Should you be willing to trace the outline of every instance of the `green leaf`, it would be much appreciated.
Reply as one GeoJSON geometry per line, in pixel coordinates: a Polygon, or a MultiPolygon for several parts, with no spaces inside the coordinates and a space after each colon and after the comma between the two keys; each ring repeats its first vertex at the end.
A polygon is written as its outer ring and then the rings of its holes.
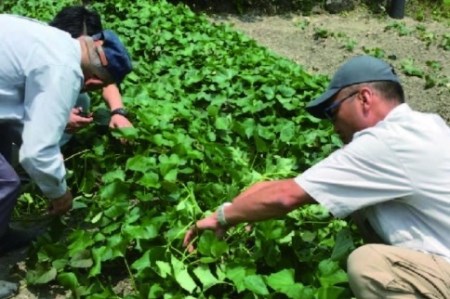
{"type": "Polygon", "coordinates": [[[278,90],[284,98],[289,98],[295,95],[295,93],[296,93],[294,89],[288,86],[282,85],[277,87],[278,90]]]}
{"type": "Polygon", "coordinates": [[[31,285],[32,284],[45,284],[55,279],[57,274],[57,270],[53,267],[48,268],[50,269],[39,269],[34,271],[32,270],[27,272],[27,281],[29,281],[31,285]]]}
{"type": "Polygon", "coordinates": [[[108,250],[106,246],[100,246],[102,247],[94,248],[92,250],[92,256],[94,261],[94,265],[93,266],[90,270],[89,272],[89,276],[92,277],[97,275],[101,273],[101,267],[102,261],[107,251],[108,250]]]}
{"type": "Polygon", "coordinates": [[[91,235],[89,232],[81,230],[77,230],[70,234],[68,238],[73,242],[68,246],[68,254],[72,256],[79,253],[80,252],[82,252],[94,244],[94,240],[93,240],[91,235]]]}
{"type": "Polygon", "coordinates": [[[203,291],[220,282],[218,280],[211,272],[211,271],[208,266],[204,265],[201,265],[194,269],[193,271],[196,276],[202,284],[203,286],[203,291]]]}
{"type": "Polygon", "coordinates": [[[138,182],[142,185],[149,188],[156,188],[160,187],[160,182],[159,175],[156,173],[152,172],[148,172],[144,174],[138,182]]]}
{"type": "Polygon", "coordinates": [[[211,231],[205,231],[200,237],[198,244],[198,251],[202,254],[208,256],[217,257],[215,258],[222,256],[228,249],[228,245],[225,241],[221,240],[219,240],[215,234],[211,231]]]}
{"type": "Polygon", "coordinates": [[[169,182],[176,182],[178,173],[178,169],[171,169],[171,170],[167,172],[164,176],[164,180],[168,181],[169,182]]]}
{"type": "Polygon", "coordinates": [[[335,246],[333,249],[332,256],[331,254],[331,259],[337,261],[347,257],[348,253],[355,247],[353,241],[350,230],[348,229],[341,229],[336,236],[335,246]]]}
{"type": "Polygon", "coordinates": [[[215,119],[215,125],[216,129],[221,130],[228,130],[229,128],[229,120],[225,117],[219,117],[215,119]]]}
{"type": "Polygon", "coordinates": [[[117,138],[123,138],[128,140],[132,140],[137,138],[139,134],[139,130],[137,128],[133,127],[124,127],[122,128],[117,128],[112,131],[112,135],[117,138]]]}
{"type": "Polygon", "coordinates": [[[92,259],[88,258],[86,259],[71,260],[70,265],[71,267],[76,268],[90,268],[93,264],[93,263],[92,259]]]}
{"type": "Polygon", "coordinates": [[[294,284],[295,284],[294,275],[294,270],[292,269],[285,269],[273,274],[272,274],[267,277],[267,284],[272,288],[277,291],[284,293],[288,289],[294,284]]]}
{"type": "Polygon", "coordinates": [[[150,267],[150,261],[149,254],[149,250],[147,250],[141,257],[136,260],[131,264],[131,268],[137,271],[138,275],[143,271],[148,268],[150,267]]]}
{"type": "Polygon", "coordinates": [[[414,65],[414,61],[409,59],[407,59],[402,61],[402,66],[401,64],[402,69],[406,75],[412,76],[416,76],[422,78],[424,77],[424,73],[421,69],[414,65]]]}
{"type": "Polygon", "coordinates": [[[342,287],[330,286],[332,287],[322,287],[318,289],[317,298],[320,299],[334,299],[349,298],[348,290],[342,287]],[[346,293],[348,295],[344,297],[343,297],[346,293]]]}
{"type": "Polygon", "coordinates": [[[307,297],[304,293],[304,289],[303,285],[295,282],[294,277],[294,269],[285,269],[276,273],[269,275],[266,279],[268,285],[276,291],[285,294],[287,297],[297,299],[303,299],[307,297]]]}
{"type": "Polygon", "coordinates": [[[244,284],[246,288],[247,289],[259,295],[268,295],[269,293],[265,283],[261,275],[250,275],[250,276],[246,276],[244,279],[244,284]]]}
{"type": "Polygon", "coordinates": [[[102,188],[100,195],[102,200],[110,200],[114,199],[114,201],[127,200],[129,197],[129,193],[128,184],[124,183],[125,182],[114,181],[114,182],[107,185],[102,188]]]}
{"type": "Polygon", "coordinates": [[[143,226],[137,225],[124,225],[123,228],[123,233],[128,235],[131,239],[140,239],[149,240],[154,238],[158,236],[158,229],[153,225],[147,225],[143,226]]]}
{"type": "Polygon", "coordinates": [[[102,177],[103,182],[107,184],[112,182],[116,180],[120,181],[124,181],[125,179],[125,174],[123,170],[121,169],[115,169],[115,170],[105,173],[102,177]]]}
{"type": "Polygon", "coordinates": [[[95,215],[91,220],[91,223],[95,224],[96,223],[100,220],[103,214],[103,212],[101,211],[95,215]]]}
{"type": "Polygon", "coordinates": [[[272,100],[275,96],[275,89],[272,87],[265,85],[260,89],[264,92],[265,97],[269,100],[272,100]]]}
{"type": "Polygon", "coordinates": [[[338,262],[333,261],[330,259],[322,260],[319,264],[319,268],[320,274],[319,279],[322,286],[327,287],[336,285],[336,284],[348,282],[348,278],[347,274],[344,270],[340,268],[338,262]]]}
{"type": "Polygon", "coordinates": [[[166,262],[162,261],[156,261],[156,264],[158,268],[158,274],[163,278],[165,278],[169,276],[172,276],[171,269],[172,271],[170,264],[166,262]]]}
{"type": "Polygon", "coordinates": [[[64,269],[64,267],[68,265],[68,260],[66,259],[55,259],[57,260],[53,260],[51,265],[56,268],[57,271],[59,271],[63,269],[64,269]]]}
{"type": "Polygon", "coordinates": [[[151,285],[147,298],[149,299],[153,299],[162,298],[163,296],[166,292],[161,286],[159,283],[156,283],[151,285]]]}
{"type": "Polygon", "coordinates": [[[239,293],[246,289],[245,285],[244,280],[248,273],[247,272],[246,268],[242,266],[230,266],[226,268],[226,277],[232,281],[233,281],[234,285],[239,293]]]}
{"type": "Polygon", "coordinates": [[[126,163],[126,167],[127,169],[144,173],[152,169],[156,166],[156,159],[153,157],[148,157],[140,155],[135,155],[135,156],[128,159],[126,163]]]}
{"type": "Polygon", "coordinates": [[[197,286],[185,267],[185,265],[180,261],[173,256],[172,255],[171,260],[175,279],[182,288],[191,293],[197,286]]]}
{"type": "Polygon", "coordinates": [[[79,285],[79,283],[76,276],[73,272],[65,272],[67,273],[62,273],[57,276],[57,279],[60,284],[65,287],[71,290],[75,290],[79,285]]]}

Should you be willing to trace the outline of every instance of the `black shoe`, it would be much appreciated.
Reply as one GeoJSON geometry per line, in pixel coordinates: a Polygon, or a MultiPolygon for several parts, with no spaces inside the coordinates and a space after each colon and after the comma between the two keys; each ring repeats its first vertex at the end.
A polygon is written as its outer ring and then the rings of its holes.
{"type": "Polygon", "coordinates": [[[18,290],[18,284],[16,283],[0,280],[0,299],[4,299],[11,298],[17,294],[18,290]]]}
{"type": "Polygon", "coordinates": [[[0,255],[3,255],[11,251],[17,250],[25,247],[31,244],[32,241],[36,240],[36,238],[44,232],[44,228],[26,230],[22,229],[12,228],[10,227],[0,238],[0,255]]]}

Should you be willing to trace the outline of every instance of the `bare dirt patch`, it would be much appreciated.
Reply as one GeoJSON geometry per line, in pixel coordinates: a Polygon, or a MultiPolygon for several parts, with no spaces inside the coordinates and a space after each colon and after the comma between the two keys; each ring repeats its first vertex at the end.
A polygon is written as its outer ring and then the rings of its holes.
{"type": "Polygon", "coordinates": [[[450,124],[449,86],[446,82],[450,76],[450,51],[443,48],[447,41],[448,24],[434,21],[425,21],[419,22],[408,17],[398,20],[381,15],[375,15],[362,8],[343,15],[320,14],[309,16],[294,15],[276,16],[257,16],[215,15],[211,17],[214,22],[225,22],[254,39],[261,45],[267,47],[277,54],[292,60],[302,66],[311,73],[325,74],[331,77],[339,65],[352,56],[363,54],[383,53],[383,58],[392,64],[400,77],[404,87],[408,103],[415,109],[425,112],[438,113],[450,124]],[[401,67],[409,61],[408,65],[423,72],[423,78],[409,75],[401,67]],[[440,83],[430,88],[425,88],[426,83],[425,76],[436,77],[440,83]],[[431,61],[435,68],[431,68],[431,61]]]}

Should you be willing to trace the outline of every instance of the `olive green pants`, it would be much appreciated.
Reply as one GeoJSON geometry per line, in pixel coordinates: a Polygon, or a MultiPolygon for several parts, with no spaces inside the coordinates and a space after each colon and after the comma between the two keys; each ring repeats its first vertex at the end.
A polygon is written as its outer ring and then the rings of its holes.
{"type": "Polygon", "coordinates": [[[349,256],[347,264],[350,285],[357,299],[372,299],[376,298],[391,299],[414,299],[418,298],[435,299],[446,299],[450,298],[450,263],[441,257],[403,248],[393,246],[378,244],[368,244],[358,248],[349,256]]]}

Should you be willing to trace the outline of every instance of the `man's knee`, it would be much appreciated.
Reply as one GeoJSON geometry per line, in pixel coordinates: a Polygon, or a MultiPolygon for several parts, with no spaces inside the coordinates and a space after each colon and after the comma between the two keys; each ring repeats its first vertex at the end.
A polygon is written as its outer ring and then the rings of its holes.
{"type": "Polygon", "coordinates": [[[18,175],[10,165],[3,161],[3,165],[1,165],[0,174],[0,201],[4,201],[4,204],[9,205],[16,200],[19,193],[21,183],[18,175]]]}
{"type": "MultiPolygon", "coordinates": [[[[10,177],[9,177],[8,181],[4,182],[5,183],[4,188],[6,188],[7,192],[12,195],[16,195],[18,194],[20,189],[21,183],[20,179],[16,173],[15,173],[10,177]]],[[[3,186],[2,187],[3,189],[3,186]]]]}
{"type": "Polygon", "coordinates": [[[21,184],[20,179],[16,172],[12,168],[5,170],[7,171],[2,171],[0,179],[0,194],[4,197],[8,196],[12,194],[16,194],[19,192],[20,186],[21,184]]]}
{"type": "Polygon", "coordinates": [[[375,244],[368,244],[360,247],[353,251],[348,258],[347,263],[347,271],[350,285],[357,298],[362,298],[363,294],[371,293],[376,289],[381,287],[380,283],[382,283],[384,270],[386,266],[386,261],[376,248],[385,245],[375,244]]]}
{"type": "Polygon", "coordinates": [[[11,215],[15,205],[16,204],[20,189],[20,180],[17,174],[11,166],[6,162],[4,160],[3,156],[0,155],[0,236],[2,236],[7,230],[11,215]]]}

